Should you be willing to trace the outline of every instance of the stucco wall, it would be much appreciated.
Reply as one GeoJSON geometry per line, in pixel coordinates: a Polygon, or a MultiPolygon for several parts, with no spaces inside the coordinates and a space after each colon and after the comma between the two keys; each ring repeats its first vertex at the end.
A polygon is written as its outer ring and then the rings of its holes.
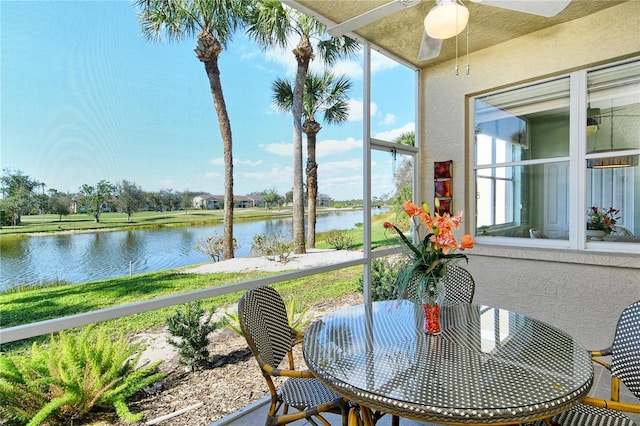
{"type": "MultiPolygon", "coordinates": [[[[465,210],[466,233],[470,231],[471,219],[469,183],[468,133],[466,103],[467,96],[527,82],[629,57],[640,56],[640,2],[631,1],[578,21],[560,25],[469,55],[470,75],[454,75],[454,61],[421,72],[422,151],[418,169],[422,178],[421,198],[429,201],[433,199],[433,161],[454,160],[453,211],[465,210]]],[[[470,253],[469,270],[473,273],[477,286],[475,301],[516,310],[544,320],[574,335],[588,348],[597,348],[609,345],[617,318],[624,307],[640,298],[640,245],[637,254],[584,253],[559,250],[479,246],[470,253]]],[[[466,66],[464,53],[459,60],[461,71],[466,66]]]]}

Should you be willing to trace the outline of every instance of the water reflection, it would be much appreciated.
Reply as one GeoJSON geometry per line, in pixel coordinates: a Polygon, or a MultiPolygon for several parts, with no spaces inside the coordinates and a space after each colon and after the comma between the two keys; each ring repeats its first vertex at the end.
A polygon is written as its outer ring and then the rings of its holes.
{"type": "MultiPolygon", "coordinates": [[[[0,238],[0,291],[24,284],[59,281],[75,283],[139,273],[166,269],[208,262],[208,256],[195,250],[194,245],[199,240],[215,234],[222,235],[222,224],[209,226],[144,230],[136,230],[44,236],[25,238],[0,238]]],[[[292,218],[234,223],[234,235],[238,242],[236,257],[247,257],[250,253],[253,236],[262,233],[281,233],[287,240],[292,238],[292,218]]],[[[364,220],[360,209],[317,216],[317,233],[333,229],[351,229],[364,220]]],[[[375,210],[373,214],[380,213],[384,210],[375,210]]]]}

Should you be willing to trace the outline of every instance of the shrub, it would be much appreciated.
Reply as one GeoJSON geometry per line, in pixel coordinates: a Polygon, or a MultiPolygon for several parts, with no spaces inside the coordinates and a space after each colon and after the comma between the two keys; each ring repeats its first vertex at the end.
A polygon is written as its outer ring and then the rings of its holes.
{"type": "MultiPolygon", "coordinates": [[[[198,240],[194,247],[196,251],[200,252],[209,256],[213,262],[220,261],[223,257],[223,239],[217,232],[213,235],[203,239],[198,240]]],[[[233,245],[234,253],[237,248],[237,242],[235,238],[233,240],[233,245]]]]}
{"type": "Polygon", "coordinates": [[[257,256],[265,256],[268,260],[277,261],[281,263],[287,263],[294,247],[292,242],[287,242],[281,232],[276,232],[269,234],[257,234],[253,236],[253,240],[251,250],[252,255],[257,256]]]}
{"type": "Polygon", "coordinates": [[[190,366],[193,371],[198,366],[205,366],[209,360],[209,352],[207,348],[209,344],[208,336],[211,332],[219,327],[219,323],[212,322],[212,316],[214,312],[214,308],[212,308],[207,316],[203,319],[205,312],[199,300],[185,305],[184,309],[177,309],[174,315],[169,316],[166,321],[171,337],[167,338],[168,343],[177,348],[179,357],[179,363],[190,366]]]}
{"type": "Polygon", "coordinates": [[[353,237],[351,233],[347,230],[330,230],[324,234],[323,238],[327,243],[337,250],[348,249],[353,243],[353,237]]]}
{"type": "MultiPolygon", "coordinates": [[[[396,283],[398,274],[396,266],[393,262],[386,260],[373,259],[371,263],[371,289],[372,299],[375,301],[384,300],[388,300],[394,297],[396,283]]],[[[363,291],[363,278],[359,276],[357,287],[358,291],[363,291]]]]}
{"type": "Polygon", "coordinates": [[[82,334],[76,335],[60,332],[57,338],[52,335],[49,345],[39,346],[34,343],[28,356],[0,354],[0,418],[8,418],[9,424],[30,425],[48,424],[70,424],[88,413],[96,406],[112,405],[120,419],[127,422],[135,422],[142,419],[143,413],[132,414],[125,401],[133,394],[163,377],[163,373],[156,372],[161,361],[137,368],[144,346],[133,344],[122,335],[113,342],[102,328],[86,327],[82,334]]]}

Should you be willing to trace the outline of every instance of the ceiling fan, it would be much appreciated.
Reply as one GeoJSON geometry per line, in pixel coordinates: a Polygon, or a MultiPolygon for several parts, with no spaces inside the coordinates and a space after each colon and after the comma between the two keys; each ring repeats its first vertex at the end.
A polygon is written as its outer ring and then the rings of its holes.
{"type": "MultiPolygon", "coordinates": [[[[439,55],[443,39],[452,37],[463,31],[467,23],[468,17],[468,11],[461,0],[436,0],[436,4],[425,17],[425,26],[417,60],[426,60],[434,58],[439,55]]],[[[415,7],[421,0],[393,0],[387,3],[365,12],[328,29],[329,34],[338,37],[378,20],[407,8],[415,7]]],[[[489,6],[547,17],[551,17],[560,13],[572,0],[470,0],[474,2],[489,6]]]]}

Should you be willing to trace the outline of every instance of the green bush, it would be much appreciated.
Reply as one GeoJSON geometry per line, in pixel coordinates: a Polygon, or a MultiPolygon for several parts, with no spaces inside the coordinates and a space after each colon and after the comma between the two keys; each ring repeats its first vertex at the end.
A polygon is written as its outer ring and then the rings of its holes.
{"type": "Polygon", "coordinates": [[[253,236],[251,251],[252,255],[257,256],[265,256],[268,260],[277,261],[281,263],[287,263],[292,252],[294,243],[285,241],[283,234],[279,232],[269,234],[257,234],[253,236]]]}
{"type": "Polygon", "coordinates": [[[205,311],[202,307],[200,301],[186,303],[184,309],[177,309],[174,315],[167,317],[166,323],[171,336],[167,338],[167,342],[178,349],[179,363],[190,366],[192,370],[199,366],[206,366],[209,361],[209,352],[207,348],[209,344],[208,336],[211,332],[219,327],[219,323],[212,322],[212,316],[214,312],[213,306],[204,320],[205,311]]]}
{"type": "Polygon", "coordinates": [[[348,249],[353,243],[353,237],[349,230],[331,230],[323,234],[323,238],[329,245],[338,250],[348,249]]]}
{"type": "MultiPolygon", "coordinates": [[[[371,289],[372,299],[375,301],[392,299],[395,295],[395,288],[398,275],[396,263],[386,260],[373,259],[371,263],[371,289]]],[[[363,291],[363,278],[359,276],[357,287],[358,291],[363,291]]]]}
{"type": "Polygon", "coordinates": [[[0,417],[8,420],[8,425],[72,424],[75,420],[81,418],[97,406],[112,405],[120,419],[127,422],[136,422],[142,419],[143,413],[132,414],[125,401],[136,392],[164,377],[164,373],[156,372],[161,361],[137,368],[144,346],[132,343],[122,335],[116,340],[110,340],[103,328],[86,327],[81,334],[76,335],[59,332],[57,339],[53,334],[48,345],[39,347],[35,342],[27,355],[0,355],[0,417]]]}
{"type": "MultiPolygon", "coordinates": [[[[213,235],[203,239],[198,240],[194,247],[196,251],[200,252],[209,256],[213,262],[219,262],[223,257],[223,239],[217,232],[213,235]]],[[[237,248],[237,242],[235,238],[233,240],[233,245],[234,253],[237,248]]]]}

